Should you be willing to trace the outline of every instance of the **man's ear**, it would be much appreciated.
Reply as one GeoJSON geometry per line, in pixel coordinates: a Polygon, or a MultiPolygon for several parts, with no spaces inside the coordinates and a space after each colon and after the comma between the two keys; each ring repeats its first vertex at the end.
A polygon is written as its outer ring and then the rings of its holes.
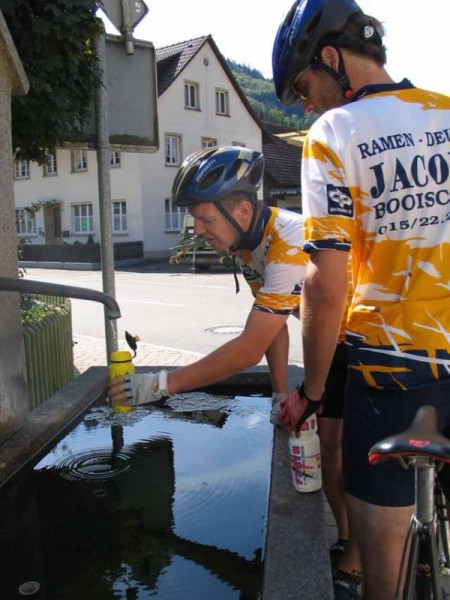
{"type": "Polygon", "coordinates": [[[251,201],[245,198],[244,198],[239,201],[239,202],[237,206],[237,214],[239,218],[244,220],[245,221],[250,219],[252,214],[252,205],[251,201]]]}
{"type": "Polygon", "coordinates": [[[339,64],[339,54],[336,49],[332,46],[324,46],[321,51],[321,56],[322,62],[334,70],[338,72],[339,64]]]}
{"type": "Polygon", "coordinates": [[[251,200],[245,199],[242,202],[242,208],[243,214],[252,216],[252,210],[253,206],[251,200]]]}

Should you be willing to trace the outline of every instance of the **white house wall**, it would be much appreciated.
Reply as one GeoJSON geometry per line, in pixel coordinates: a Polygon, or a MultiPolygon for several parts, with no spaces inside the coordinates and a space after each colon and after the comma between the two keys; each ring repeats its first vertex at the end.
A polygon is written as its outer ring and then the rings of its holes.
{"type": "MultiPolygon", "coordinates": [[[[165,199],[170,196],[172,183],[178,167],[165,166],[165,133],[174,134],[182,136],[181,160],[200,148],[202,137],[215,138],[219,145],[239,142],[253,149],[261,151],[262,147],[261,129],[246,109],[209,44],[206,44],[195,56],[174,82],[158,99],[158,124],[160,149],[155,153],[121,153],[121,168],[111,168],[111,200],[127,200],[127,233],[113,235],[113,242],[144,240],[144,255],[148,258],[168,257],[177,239],[177,233],[165,231],[165,199]],[[200,110],[184,109],[184,81],[198,83],[200,96],[200,110]],[[215,115],[215,88],[227,90],[229,95],[229,116],[215,115]]],[[[94,214],[94,241],[100,241],[100,232],[96,151],[88,151],[88,172],[72,173],[70,150],[61,149],[57,151],[58,176],[43,176],[42,166],[31,163],[30,168],[30,179],[15,181],[16,208],[26,207],[40,201],[56,200],[62,203],[61,225],[62,231],[71,231],[71,236],[62,240],[67,243],[78,241],[85,242],[88,236],[73,235],[71,219],[71,204],[92,202],[94,214]]],[[[31,243],[45,243],[43,232],[43,215],[38,213],[37,222],[42,234],[29,238],[31,243]]]]}
{"type": "MultiPolygon", "coordinates": [[[[57,149],[57,161],[58,175],[43,176],[43,167],[35,163],[30,163],[30,179],[15,180],[15,203],[17,209],[31,207],[37,203],[42,204],[52,200],[61,204],[61,229],[71,235],[63,238],[63,243],[86,242],[89,234],[77,234],[73,233],[71,208],[73,204],[92,203],[93,207],[94,232],[93,237],[95,242],[100,242],[100,221],[99,214],[97,160],[96,151],[88,151],[87,171],[72,173],[71,151],[67,149],[57,149]]],[[[110,169],[111,177],[111,200],[126,200],[128,232],[124,234],[113,234],[113,242],[142,240],[143,231],[142,222],[142,209],[140,163],[136,154],[121,153],[121,167],[110,169]]],[[[37,232],[35,236],[25,236],[28,243],[45,244],[43,209],[36,213],[37,232]]]]}
{"type": "Polygon", "coordinates": [[[196,55],[167,90],[159,97],[158,106],[160,149],[158,153],[151,155],[142,155],[142,161],[149,166],[143,168],[144,228],[144,249],[148,257],[167,255],[167,250],[175,245],[178,233],[165,231],[164,200],[171,195],[172,184],[178,168],[165,165],[165,134],[182,135],[182,159],[201,148],[201,142],[204,137],[216,139],[219,145],[231,144],[239,142],[253,149],[261,151],[262,145],[261,129],[246,109],[209,44],[206,44],[196,55]],[[197,83],[199,87],[200,110],[184,109],[184,86],[185,82],[197,83]],[[215,88],[227,90],[229,94],[229,116],[216,115],[215,106],[215,88]]]}

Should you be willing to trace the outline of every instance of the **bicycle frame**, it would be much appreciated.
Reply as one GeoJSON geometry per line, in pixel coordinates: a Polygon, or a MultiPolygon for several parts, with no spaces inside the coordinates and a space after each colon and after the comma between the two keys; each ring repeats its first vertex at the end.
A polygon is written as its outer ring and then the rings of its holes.
{"type": "Polygon", "coordinates": [[[449,536],[446,501],[442,489],[436,479],[436,474],[444,463],[450,463],[450,441],[437,430],[437,411],[433,405],[423,405],[418,410],[412,423],[408,429],[397,434],[381,440],[373,445],[369,452],[369,463],[374,464],[382,460],[397,459],[405,470],[413,466],[415,478],[415,504],[413,516],[405,539],[394,600],[443,600],[440,577],[440,557],[438,547],[440,542],[442,547],[443,565],[448,570],[450,565],[449,536]],[[402,597],[399,592],[404,575],[405,580],[402,597]]]}
{"type": "MultiPolygon", "coordinates": [[[[438,547],[438,541],[436,529],[436,515],[434,502],[435,470],[435,461],[427,457],[414,457],[409,460],[415,471],[415,492],[416,502],[411,531],[411,543],[406,571],[406,577],[402,600],[443,600],[440,582],[438,547]],[[430,565],[430,573],[419,573],[419,555],[429,557],[430,565]],[[426,589],[424,597],[415,595],[419,590],[422,582],[426,589]],[[432,597],[428,591],[432,591],[432,597]]],[[[407,536],[405,544],[409,541],[407,536]]],[[[401,567],[400,576],[402,572],[401,567]]]]}
{"type": "Polygon", "coordinates": [[[441,575],[450,576],[450,543],[449,524],[447,500],[437,477],[436,479],[434,491],[435,501],[435,506],[438,528],[438,547],[441,569],[441,575]]]}

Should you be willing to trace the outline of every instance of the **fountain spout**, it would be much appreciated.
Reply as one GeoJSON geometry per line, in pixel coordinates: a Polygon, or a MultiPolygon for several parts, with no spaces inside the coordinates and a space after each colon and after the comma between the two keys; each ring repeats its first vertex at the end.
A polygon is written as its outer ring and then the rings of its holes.
{"type": "Polygon", "coordinates": [[[77,299],[96,301],[104,304],[107,310],[107,315],[109,319],[116,319],[121,317],[120,309],[115,299],[110,295],[93,289],[57,284],[41,281],[34,281],[25,279],[0,277],[0,291],[4,291],[66,297],[77,299]]]}

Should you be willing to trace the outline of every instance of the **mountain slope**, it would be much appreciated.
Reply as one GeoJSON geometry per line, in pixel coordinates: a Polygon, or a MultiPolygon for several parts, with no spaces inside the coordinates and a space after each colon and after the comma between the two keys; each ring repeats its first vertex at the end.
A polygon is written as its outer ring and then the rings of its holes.
{"type": "Polygon", "coordinates": [[[226,59],[226,62],[250,103],[255,112],[261,120],[270,122],[276,124],[284,125],[302,130],[309,128],[317,115],[304,115],[302,107],[298,104],[291,108],[282,105],[275,94],[273,82],[271,79],[265,79],[261,73],[257,70],[247,66],[239,64],[232,60],[226,59]]]}

